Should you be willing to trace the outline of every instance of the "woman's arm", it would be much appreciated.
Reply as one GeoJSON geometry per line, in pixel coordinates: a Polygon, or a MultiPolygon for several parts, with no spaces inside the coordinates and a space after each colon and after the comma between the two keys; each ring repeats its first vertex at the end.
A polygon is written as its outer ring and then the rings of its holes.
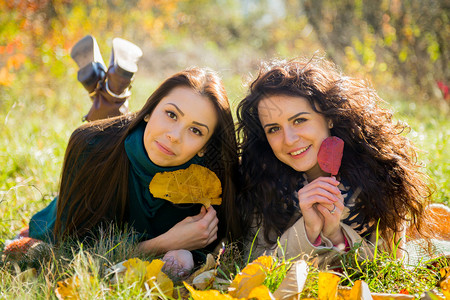
{"type": "Polygon", "coordinates": [[[161,254],[173,250],[181,249],[192,250],[203,248],[207,246],[217,238],[218,224],[218,219],[216,215],[216,212],[211,205],[208,209],[202,208],[199,214],[191,217],[188,217],[178,223],[165,233],[154,238],[140,243],[139,248],[142,252],[146,253],[161,254]]]}

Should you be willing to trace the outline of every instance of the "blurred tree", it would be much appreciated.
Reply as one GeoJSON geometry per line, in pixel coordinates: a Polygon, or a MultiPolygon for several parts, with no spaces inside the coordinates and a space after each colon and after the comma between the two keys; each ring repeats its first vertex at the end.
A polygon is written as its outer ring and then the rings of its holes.
{"type": "Polygon", "coordinates": [[[339,64],[350,66],[353,64],[354,69],[361,66],[363,72],[370,72],[379,76],[386,74],[387,65],[394,76],[401,77],[401,86],[409,95],[418,94],[425,100],[432,98],[444,98],[437,88],[439,82],[449,85],[450,73],[449,67],[450,53],[448,48],[450,37],[449,13],[450,5],[449,1],[427,0],[382,0],[378,1],[346,0],[329,1],[325,0],[304,0],[304,8],[307,14],[309,22],[313,26],[320,41],[326,49],[329,56],[339,64]],[[355,58],[360,64],[354,63],[355,58]]]}

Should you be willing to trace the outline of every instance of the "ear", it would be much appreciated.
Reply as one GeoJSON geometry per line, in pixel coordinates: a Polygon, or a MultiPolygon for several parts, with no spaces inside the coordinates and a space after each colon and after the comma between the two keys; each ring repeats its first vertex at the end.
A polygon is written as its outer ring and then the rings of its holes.
{"type": "Polygon", "coordinates": [[[144,121],[147,122],[148,122],[150,118],[150,114],[148,114],[144,116],[144,121]]]}
{"type": "Polygon", "coordinates": [[[328,120],[328,128],[331,129],[332,129],[334,125],[332,120],[328,120]]]}
{"type": "Polygon", "coordinates": [[[204,148],[200,150],[197,154],[199,157],[203,157],[205,154],[206,149],[204,148]]]}

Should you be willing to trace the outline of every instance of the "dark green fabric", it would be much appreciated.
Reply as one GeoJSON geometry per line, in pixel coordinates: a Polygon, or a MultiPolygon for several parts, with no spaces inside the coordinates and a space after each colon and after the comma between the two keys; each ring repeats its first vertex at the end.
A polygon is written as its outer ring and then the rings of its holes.
{"type": "MultiPolygon", "coordinates": [[[[148,158],[143,142],[143,134],[145,129],[146,123],[143,122],[132,132],[128,136],[125,141],[125,149],[130,162],[129,179],[128,209],[125,221],[139,234],[141,240],[151,239],[166,232],[176,224],[188,216],[195,215],[199,213],[201,206],[197,204],[176,205],[162,199],[154,198],[149,191],[149,184],[155,174],[161,172],[178,170],[187,168],[190,164],[202,164],[202,159],[196,156],[188,162],[180,166],[174,167],[160,167],[156,165],[148,158]]],[[[53,237],[53,233],[56,216],[57,206],[57,196],[47,207],[34,215],[30,221],[29,227],[30,237],[42,240],[50,243],[54,242],[53,237]]],[[[97,142],[89,143],[86,155],[88,155],[97,142]]]]}
{"type": "Polygon", "coordinates": [[[126,138],[125,145],[125,149],[130,162],[129,185],[129,205],[127,221],[138,233],[142,234],[142,239],[149,239],[162,234],[179,222],[185,218],[199,213],[201,206],[192,204],[176,205],[168,201],[153,197],[149,191],[149,184],[155,174],[160,172],[173,171],[186,168],[193,164],[201,164],[202,159],[196,156],[185,164],[174,167],[160,167],[154,164],[148,157],[143,142],[143,135],[146,123],[143,123],[126,138]]]}

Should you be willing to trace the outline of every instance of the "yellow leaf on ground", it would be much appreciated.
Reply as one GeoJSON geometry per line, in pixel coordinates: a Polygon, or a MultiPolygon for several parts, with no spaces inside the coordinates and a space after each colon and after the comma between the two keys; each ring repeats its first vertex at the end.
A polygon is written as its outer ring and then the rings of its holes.
{"type": "Polygon", "coordinates": [[[268,272],[272,267],[273,263],[273,258],[270,256],[260,256],[251,263],[256,264],[254,263],[259,264],[263,267],[264,271],[268,272]]]}
{"type": "Polygon", "coordinates": [[[151,262],[141,260],[137,258],[133,258],[126,261],[122,264],[128,269],[125,274],[125,278],[126,282],[139,282],[142,287],[145,287],[144,283],[147,283],[149,289],[159,290],[161,292],[165,295],[172,297],[173,291],[173,283],[171,279],[164,273],[161,270],[164,264],[163,260],[156,259],[151,262]]]}
{"type": "Polygon", "coordinates": [[[217,290],[199,291],[196,290],[188,284],[184,282],[183,282],[185,286],[189,291],[191,295],[194,300],[208,300],[212,299],[217,300],[233,300],[238,299],[226,294],[222,294],[218,291],[217,290]]]}
{"type": "Polygon", "coordinates": [[[248,296],[249,299],[266,300],[274,300],[275,298],[270,292],[268,288],[266,286],[262,285],[259,286],[254,288],[250,291],[250,292],[248,296]]]}
{"type": "Polygon", "coordinates": [[[319,272],[318,289],[318,299],[321,300],[332,300],[337,299],[337,292],[338,284],[340,280],[340,277],[334,274],[325,272],[319,272]]]}
{"type": "Polygon", "coordinates": [[[351,290],[348,298],[344,298],[344,299],[349,300],[372,300],[372,298],[370,290],[368,286],[364,281],[358,280],[357,280],[351,290]]]}
{"type": "Polygon", "coordinates": [[[234,279],[228,289],[231,296],[238,298],[247,298],[252,289],[261,285],[264,281],[266,277],[266,272],[268,272],[272,266],[274,260],[269,256],[262,256],[246,266],[234,279]]]}
{"type": "Polygon", "coordinates": [[[439,285],[443,294],[445,295],[446,299],[450,299],[450,276],[448,273],[447,276],[439,285]]]}
{"type": "Polygon", "coordinates": [[[57,282],[58,287],[55,289],[55,293],[58,299],[61,300],[69,300],[76,299],[76,300],[80,299],[80,297],[78,291],[80,284],[78,277],[73,277],[66,279],[67,280],[57,282]]]}
{"type": "Polygon", "coordinates": [[[192,164],[186,169],[169,172],[164,172],[156,174],[150,183],[149,188],[154,197],[164,199],[176,204],[189,203],[199,203],[205,205],[207,208],[211,205],[220,205],[222,200],[220,197],[222,192],[221,182],[220,181],[214,172],[200,165],[192,164]]]}

